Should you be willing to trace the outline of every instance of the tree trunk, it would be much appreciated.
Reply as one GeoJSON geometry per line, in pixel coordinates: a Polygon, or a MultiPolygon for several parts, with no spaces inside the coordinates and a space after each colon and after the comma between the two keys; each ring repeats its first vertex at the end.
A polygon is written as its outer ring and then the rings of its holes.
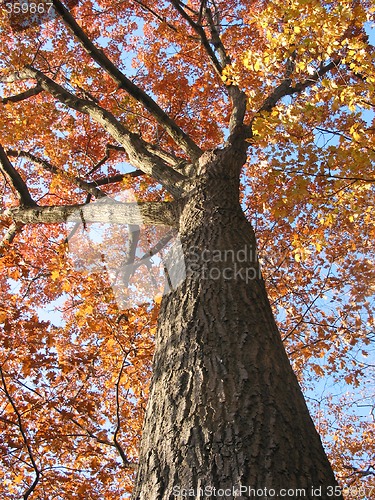
{"type": "Polygon", "coordinates": [[[181,210],[179,232],[184,252],[187,276],[178,287],[163,297],[160,314],[153,376],[143,432],[137,481],[133,494],[133,500],[162,500],[178,498],[247,498],[270,499],[277,495],[289,498],[342,498],[335,488],[335,479],[283,346],[259,271],[254,233],[239,204],[239,173],[244,160],[244,152],[227,148],[205,154],[201,159],[194,191],[185,201],[181,210]]]}

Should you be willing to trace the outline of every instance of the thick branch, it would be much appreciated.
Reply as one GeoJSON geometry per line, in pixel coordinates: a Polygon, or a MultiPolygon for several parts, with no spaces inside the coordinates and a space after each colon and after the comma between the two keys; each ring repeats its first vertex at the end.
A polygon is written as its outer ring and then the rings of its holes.
{"type": "Polygon", "coordinates": [[[274,89],[274,90],[265,100],[253,118],[250,124],[246,128],[246,136],[249,138],[253,136],[252,131],[252,124],[255,117],[263,111],[270,112],[283,97],[289,96],[300,93],[317,82],[318,82],[320,78],[333,69],[338,67],[340,60],[334,60],[321,68],[303,82],[298,83],[294,86],[291,86],[292,79],[288,78],[284,79],[280,85],[274,89]]]}
{"type": "Polygon", "coordinates": [[[123,174],[115,174],[111,176],[103,177],[99,179],[92,181],[89,185],[94,187],[99,186],[108,185],[121,182],[126,178],[129,177],[138,177],[144,175],[144,172],[140,170],[136,170],[123,174]]]}
{"type": "Polygon", "coordinates": [[[4,211],[2,215],[12,218],[13,222],[25,224],[52,224],[70,222],[95,223],[93,222],[104,223],[133,224],[140,225],[145,224],[175,226],[177,225],[177,218],[174,204],[167,202],[154,202],[122,203],[108,198],[100,202],[89,204],[85,204],[49,206],[41,206],[30,208],[24,208],[18,207],[9,209],[4,211]]]}
{"type": "Polygon", "coordinates": [[[300,93],[317,82],[323,76],[328,72],[337,67],[340,61],[333,61],[325,66],[323,66],[310,77],[303,82],[298,83],[292,87],[291,84],[291,79],[287,79],[282,82],[264,102],[259,111],[271,111],[280,99],[287,96],[300,93]]]}
{"type": "Polygon", "coordinates": [[[226,65],[231,63],[231,58],[229,57],[220,37],[220,21],[219,10],[215,4],[215,12],[213,17],[211,9],[207,7],[205,10],[205,15],[208,22],[209,27],[211,36],[211,41],[218,53],[222,67],[225,67],[226,65]]]}
{"type": "Polygon", "coordinates": [[[20,102],[21,101],[28,99],[29,97],[37,95],[43,91],[43,89],[38,85],[36,85],[36,86],[21,93],[16,95],[7,97],[0,99],[0,102],[3,104],[20,102]]]}
{"type": "Polygon", "coordinates": [[[146,108],[157,121],[168,133],[182,150],[191,157],[192,160],[199,158],[202,153],[200,149],[188,135],[173,121],[169,115],[162,110],[159,106],[148,94],[126,77],[110,59],[105,55],[103,51],[97,48],[78,24],[70,13],[59,0],[52,0],[56,10],[69,30],[73,33],[86,51],[100,67],[104,69],[122,89],[126,91],[146,108]]]}
{"type": "Polygon", "coordinates": [[[236,130],[243,125],[244,120],[246,112],[246,103],[247,99],[246,94],[237,87],[233,85],[227,88],[232,102],[232,110],[230,118],[229,127],[229,132],[230,134],[227,142],[230,143],[232,142],[236,135],[236,130]]]}
{"type": "Polygon", "coordinates": [[[32,198],[26,184],[20,175],[10,162],[8,157],[4,149],[0,143],[0,169],[4,174],[10,181],[22,206],[35,206],[36,202],[32,198]]]}
{"type": "Polygon", "coordinates": [[[80,98],[71,93],[38,70],[31,67],[26,67],[23,71],[18,73],[21,78],[26,76],[36,79],[42,88],[48,92],[55,98],[69,107],[80,112],[88,115],[98,123],[115,139],[123,146],[128,155],[130,162],[135,166],[161,183],[174,196],[179,197],[183,192],[183,175],[174,170],[161,159],[160,155],[156,155],[149,151],[149,144],[138,135],[131,132],[124,126],[109,112],[90,100],[80,98]]]}
{"type": "MultiPolygon", "coordinates": [[[[232,109],[229,126],[230,135],[228,141],[231,142],[233,134],[236,128],[242,126],[246,112],[246,103],[247,99],[246,94],[235,85],[230,85],[226,87],[232,103],[232,109]]],[[[220,16],[219,9],[213,1],[215,11],[213,16],[211,8],[206,8],[206,17],[209,26],[211,37],[211,41],[219,56],[220,61],[223,68],[227,65],[231,63],[231,59],[226,50],[220,36],[220,16]]]]}

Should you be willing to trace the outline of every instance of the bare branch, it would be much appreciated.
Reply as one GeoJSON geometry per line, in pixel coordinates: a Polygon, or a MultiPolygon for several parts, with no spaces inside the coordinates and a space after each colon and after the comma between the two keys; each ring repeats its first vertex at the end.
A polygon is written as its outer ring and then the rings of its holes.
{"type": "Polygon", "coordinates": [[[332,264],[331,264],[323,281],[320,286],[317,294],[316,295],[307,306],[305,310],[301,315],[301,316],[298,321],[293,327],[282,339],[283,342],[293,335],[293,333],[297,330],[300,325],[304,323],[304,319],[310,311],[317,300],[324,294],[327,284],[328,279],[330,275],[332,267],[332,264]]]}
{"type": "Polygon", "coordinates": [[[40,472],[35,460],[34,455],[32,450],[22,422],[21,414],[15,404],[13,399],[8,390],[6,383],[2,366],[0,366],[0,376],[2,381],[3,387],[4,392],[17,418],[18,424],[19,429],[31,463],[33,469],[35,473],[35,477],[34,480],[23,495],[24,500],[28,499],[35,489],[39,481],[40,476],[40,472]]]}
{"type": "Polygon", "coordinates": [[[127,289],[129,285],[129,281],[133,274],[135,270],[132,265],[134,262],[136,256],[136,252],[139,240],[140,234],[140,229],[139,225],[129,224],[128,229],[128,246],[125,261],[121,264],[119,273],[117,273],[117,277],[119,277],[121,282],[121,286],[123,289],[127,289]]]}
{"type": "Polygon", "coordinates": [[[115,202],[115,200],[106,198],[101,202],[86,204],[47,206],[40,206],[29,208],[16,207],[3,211],[2,215],[11,218],[15,223],[30,224],[56,224],[68,222],[78,222],[91,223],[95,222],[104,223],[133,224],[140,225],[145,224],[175,226],[177,225],[177,220],[175,204],[168,202],[150,202],[128,203],[115,202]]]}
{"type": "Polygon", "coordinates": [[[46,170],[56,175],[63,176],[83,190],[88,192],[98,199],[108,196],[102,191],[96,187],[95,183],[89,183],[78,177],[74,177],[62,170],[51,164],[46,160],[26,151],[7,150],[7,155],[14,157],[19,157],[24,158],[29,160],[33,163],[40,166],[46,170]]]}
{"type": "Polygon", "coordinates": [[[178,0],[170,0],[170,2],[175,8],[180,15],[186,20],[193,30],[197,33],[206,52],[215,71],[220,78],[224,67],[219,61],[213,49],[211,48],[210,43],[203,28],[201,24],[195,22],[192,18],[186,11],[183,7],[183,4],[178,0]]]}
{"type": "Polygon", "coordinates": [[[88,175],[90,175],[100,168],[110,157],[110,151],[113,150],[117,151],[126,152],[124,148],[122,146],[118,146],[111,144],[107,143],[106,148],[105,155],[96,163],[88,173],[88,175]]]}
{"type": "MultiPolygon", "coordinates": [[[[72,416],[70,415],[66,418],[75,425],[85,433],[83,434],[74,434],[77,436],[88,436],[98,442],[98,443],[106,445],[111,447],[115,447],[115,444],[107,439],[100,437],[91,431],[87,428],[80,422],[72,416]]],[[[15,380],[15,382],[42,399],[45,399],[43,395],[38,391],[22,382],[19,380],[15,380]]],[[[64,415],[66,417],[66,412],[65,412],[54,405],[52,405],[52,409],[60,415],[64,415]]],[[[137,468],[138,464],[133,462],[128,461],[126,465],[128,468],[135,469],[137,468]]],[[[42,470],[48,470],[55,467],[49,467],[42,470]]],[[[66,466],[62,468],[67,469],[66,466]]],[[[10,423],[14,425],[12,421],[10,423]]]]}
{"type": "Polygon", "coordinates": [[[97,48],[78,24],[70,13],[59,0],[52,0],[56,11],[58,12],[67,28],[75,35],[79,42],[96,63],[109,74],[118,85],[118,86],[126,91],[146,108],[162,127],[165,129],[175,142],[193,161],[201,157],[202,151],[186,133],[173,121],[169,115],[162,110],[156,102],[148,94],[126,77],[110,59],[105,55],[103,51],[97,48]]]}
{"type": "Polygon", "coordinates": [[[14,189],[19,200],[21,206],[26,207],[36,206],[36,202],[32,198],[29,191],[27,186],[20,175],[11,163],[2,145],[0,143],[0,169],[3,173],[10,181],[14,189]]]}
{"type": "Polygon", "coordinates": [[[135,263],[134,261],[133,267],[134,271],[141,266],[144,265],[148,266],[151,258],[162,250],[168,243],[172,239],[175,234],[175,230],[172,229],[161,238],[150,250],[143,255],[135,263]]]}
{"type": "Polygon", "coordinates": [[[333,174],[329,171],[326,173],[318,172],[320,173],[309,172],[304,170],[298,169],[289,169],[285,170],[277,169],[273,169],[278,172],[295,173],[305,175],[311,177],[322,177],[328,180],[332,179],[337,180],[341,180],[357,182],[371,183],[375,183],[375,177],[348,176],[342,176],[333,174]]]}
{"type": "Polygon", "coordinates": [[[115,431],[113,436],[113,440],[114,444],[122,459],[125,466],[128,466],[130,462],[126,456],[119,442],[117,437],[121,427],[120,408],[120,399],[119,395],[120,385],[121,379],[127,358],[128,352],[124,357],[118,377],[115,385],[116,387],[116,422],[117,420],[115,431]]]}
{"type": "Polygon", "coordinates": [[[168,22],[165,17],[160,16],[157,12],[147,5],[141,1],[139,0],[135,0],[133,1],[145,10],[150,13],[157,19],[161,22],[166,24],[166,25],[175,32],[179,31],[177,29],[177,28],[168,22]]]}
{"type": "MultiPolygon", "coordinates": [[[[182,17],[184,18],[199,37],[204,48],[217,75],[221,78],[222,72],[226,65],[230,64],[231,60],[226,51],[220,37],[219,28],[219,15],[216,8],[215,16],[216,22],[211,11],[207,6],[207,2],[205,0],[201,2],[200,10],[198,14],[198,22],[195,22],[187,12],[188,8],[179,0],[170,0],[171,3],[182,17]],[[208,39],[205,31],[201,23],[203,16],[207,21],[210,33],[210,40],[208,39]],[[214,51],[209,43],[215,47],[214,51]],[[215,54],[216,49],[219,59],[215,54]]],[[[233,134],[235,129],[243,124],[246,111],[246,96],[236,85],[228,85],[226,89],[232,102],[232,109],[229,126],[230,134],[229,143],[233,140],[233,134]]]]}

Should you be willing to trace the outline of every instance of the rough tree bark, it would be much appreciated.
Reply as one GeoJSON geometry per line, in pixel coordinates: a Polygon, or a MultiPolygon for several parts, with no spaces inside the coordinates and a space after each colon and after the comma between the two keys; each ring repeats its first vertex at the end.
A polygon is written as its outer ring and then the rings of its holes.
{"type": "Polygon", "coordinates": [[[187,276],[180,286],[164,296],[160,311],[154,369],[143,433],[137,482],[133,495],[134,500],[163,500],[187,496],[191,498],[209,498],[209,487],[217,489],[215,498],[273,498],[272,491],[291,490],[286,498],[331,498],[336,484],[335,479],[283,346],[266,293],[257,262],[255,236],[239,205],[239,173],[245,158],[245,146],[237,150],[233,147],[204,154],[201,159],[194,190],[182,203],[179,221],[179,232],[184,251],[187,276]],[[259,491],[253,495],[246,487],[254,488],[259,491]],[[219,489],[228,490],[225,497],[219,489]]]}

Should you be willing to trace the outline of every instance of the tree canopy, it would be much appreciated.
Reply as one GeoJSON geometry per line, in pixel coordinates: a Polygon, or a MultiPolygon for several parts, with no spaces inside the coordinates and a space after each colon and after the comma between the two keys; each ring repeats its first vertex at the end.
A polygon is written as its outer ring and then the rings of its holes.
{"type": "Polygon", "coordinates": [[[137,268],[137,284],[126,293],[136,295],[130,307],[119,300],[113,277],[134,249],[134,237],[146,252],[169,234],[161,228],[174,225],[173,202],[183,193],[195,162],[205,152],[230,143],[241,125],[248,140],[248,160],[242,173],[241,203],[256,232],[263,277],[287,352],[303,387],[318,430],[341,485],[348,487],[347,498],[370,498],[375,491],[373,438],[374,426],[374,312],[375,78],[372,21],[375,9],[371,1],[278,0],[246,2],[239,0],[167,0],[81,1],[76,5],[53,0],[49,13],[16,12],[14,1],[4,2],[0,11],[1,58],[0,63],[1,112],[0,177],[1,201],[0,404],[1,494],[4,499],[38,492],[39,498],[126,498],[131,491],[137,464],[137,451],[147,397],[159,304],[163,290],[158,281],[151,297],[142,286],[148,275],[147,266],[137,268]],[[108,217],[106,208],[121,201],[128,227],[108,217]],[[138,203],[136,212],[127,197],[135,195],[138,203]]]}

